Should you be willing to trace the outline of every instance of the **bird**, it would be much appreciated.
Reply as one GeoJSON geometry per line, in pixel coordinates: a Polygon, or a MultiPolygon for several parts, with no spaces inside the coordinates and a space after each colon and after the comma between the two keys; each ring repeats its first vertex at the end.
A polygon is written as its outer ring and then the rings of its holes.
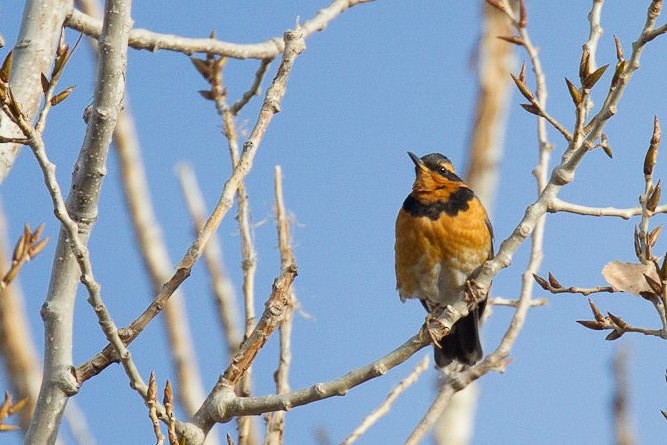
{"type": "MultiPolygon", "coordinates": [[[[493,230],[486,211],[480,200],[456,173],[451,161],[441,153],[431,153],[420,158],[411,152],[407,153],[415,164],[416,178],[412,186],[412,190],[403,203],[396,220],[395,265],[397,288],[401,301],[412,298],[418,298],[430,315],[434,309],[446,307],[464,299],[468,282],[476,277],[485,261],[493,258],[493,230]]],[[[485,295],[475,308],[453,325],[450,333],[434,344],[434,356],[437,367],[444,368],[454,361],[471,367],[483,357],[479,334],[480,321],[485,308],[487,299],[485,295]]]]}

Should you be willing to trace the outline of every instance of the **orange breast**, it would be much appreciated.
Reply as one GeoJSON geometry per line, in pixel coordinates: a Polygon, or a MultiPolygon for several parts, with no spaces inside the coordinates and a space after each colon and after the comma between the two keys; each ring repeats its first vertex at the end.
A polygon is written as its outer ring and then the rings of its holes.
{"type": "Polygon", "coordinates": [[[486,212],[476,198],[470,202],[470,208],[453,216],[443,212],[434,220],[426,216],[416,217],[401,209],[396,222],[396,242],[395,246],[397,287],[402,299],[415,297],[441,304],[448,304],[459,299],[466,280],[491,254],[491,234],[486,222],[486,212]]]}

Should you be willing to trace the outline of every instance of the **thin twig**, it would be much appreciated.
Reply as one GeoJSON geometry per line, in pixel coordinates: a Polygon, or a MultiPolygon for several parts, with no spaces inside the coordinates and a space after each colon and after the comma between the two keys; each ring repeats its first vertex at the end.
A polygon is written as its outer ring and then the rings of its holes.
{"type": "MultiPolygon", "coordinates": [[[[280,341],[280,351],[278,367],[274,375],[277,394],[284,394],[290,391],[289,378],[289,368],[291,364],[291,336],[295,299],[293,288],[290,288],[287,296],[288,302],[283,319],[279,327],[280,341]]],[[[282,172],[280,166],[276,166],[274,183],[276,204],[275,208],[278,239],[282,268],[286,268],[295,263],[289,235],[289,228],[284,205],[282,182],[282,172]]],[[[283,443],[284,423],[285,411],[276,411],[268,416],[264,445],[279,445],[283,443]]]]}
{"type": "MultiPolygon", "coordinates": [[[[642,214],[642,207],[626,208],[625,209],[610,207],[589,207],[571,203],[564,201],[559,198],[555,198],[550,203],[548,211],[553,213],[560,212],[565,212],[583,215],[602,217],[618,217],[627,220],[635,216],[642,214]]],[[[662,205],[657,207],[653,213],[667,213],[667,205],[662,205]]]]}
{"type": "MultiPolygon", "coordinates": [[[[226,339],[228,360],[232,359],[243,339],[243,335],[239,321],[239,312],[236,302],[236,297],[233,285],[225,270],[222,257],[222,250],[219,237],[215,233],[211,238],[204,252],[204,258],[212,284],[213,295],[218,311],[219,319],[226,339]]],[[[194,223],[194,230],[197,234],[203,226],[208,212],[192,166],[182,163],[177,166],[176,170],[185,200],[194,223]]]]}
{"type": "Polygon", "coordinates": [[[405,442],[405,445],[416,445],[420,444],[423,438],[433,427],[435,423],[446,408],[457,391],[451,385],[443,385],[440,391],[435,399],[432,403],[424,417],[420,421],[405,442]]]}
{"type": "MultiPolygon", "coordinates": [[[[280,109],[280,102],[286,91],[286,85],[290,70],[296,56],[305,49],[305,43],[292,33],[288,32],[285,37],[290,43],[275,79],[267,91],[263,105],[254,128],[244,147],[238,163],[232,174],[225,184],[217,204],[211,215],[177,266],[174,274],[163,286],[160,291],[143,313],[123,330],[125,340],[129,345],[158,314],[165,303],[175,290],[189,275],[194,264],[201,256],[210,238],[232,206],[234,196],[240,183],[251,169],[253,160],[268,127],[273,117],[280,109]]],[[[90,360],[77,368],[75,373],[78,382],[83,382],[96,375],[119,358],[112,347],[108,344],[103,350],[90,360]]]]}
{"type": "MultiPolygon", "coordinates": [[[[189,38],[173,35],[156,33],[148,30],[135,28],[130,32],[129,41],[129,46],[136,49],[143,49],[153,51],[164,50],[181,52],[190,55],[197,53],[206,53],[241,59],[272,59],[284,52],[284,43],[282,37],[274,37],[260,43],[252,44],[239,44],[220,41],[208,38],[189,38]]],[[[327,7],[320,10],[315,17],[305,22],[301,27],[305,39],[317,32],[322,30],[333,20],[346,10],[356,5],[369,2],[374,0],[335,0],[327,7]]],[[[101,22],[73,8],[65,22],[66,26],[90,36],[96,38],[100,35],[102,27],[101,22]]]]}
{"type": "Polygon", "coordinates": [[[353,443],[383,416],[387,414],[395,401],[406,389],[416,382],[420,374],[424,372],[429,367],[429,356],[425,356],[415,367],[411,373],[394,388],[388,395],[382,404],[366,417],[359,426],[340,445],[349,445],[353,443]]]}
{"type": "MultiPolygon", "coordinates": [[[[519,300],[513,299],[506,299],[497,297],[489,299],[489,304],[496,306],[500,306],[517,307],[519,303],[519,300]]],[[[545,298],[536,299],[532,298],[530,302],[530,307],[546,306],[549,304],[549,300],[545,298]]]]}
{"type": "Polygon", "coordinates": [[[255,96],[260,95],[260,86],[267,72],[272,59],[262,59],[259,67],[257,71],[252,85],[242,96],[242,97],[229,107],[233,115],[237,115],[244,106],[255,96]]]}

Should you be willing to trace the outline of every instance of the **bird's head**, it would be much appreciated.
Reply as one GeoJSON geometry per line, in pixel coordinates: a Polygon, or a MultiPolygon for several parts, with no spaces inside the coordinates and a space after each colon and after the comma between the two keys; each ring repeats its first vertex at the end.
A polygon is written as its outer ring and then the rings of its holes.
{"type": "Polygon", "coordinates": [[[413,192],[437,193],[442,190],[442,194],[447,194],[462,183],[461,179],[456,173],[451,161],[444,155],[437,153],[428,154],[420,158],[411,152],[407,152],[415,165],[416,177],[413,187],[413,192]]]}

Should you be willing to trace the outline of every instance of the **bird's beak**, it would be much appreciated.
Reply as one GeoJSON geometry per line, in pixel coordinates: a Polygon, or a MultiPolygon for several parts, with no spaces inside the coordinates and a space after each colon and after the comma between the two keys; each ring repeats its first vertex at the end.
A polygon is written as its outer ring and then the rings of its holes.
{"type": "Polygon", "coordinates": [[[428,167],[426,166],[422,160],[413,153],[408,151],[408,154],[416,166],[418,171],[420,171],[424,172],[428,171],[428,167]]]}

